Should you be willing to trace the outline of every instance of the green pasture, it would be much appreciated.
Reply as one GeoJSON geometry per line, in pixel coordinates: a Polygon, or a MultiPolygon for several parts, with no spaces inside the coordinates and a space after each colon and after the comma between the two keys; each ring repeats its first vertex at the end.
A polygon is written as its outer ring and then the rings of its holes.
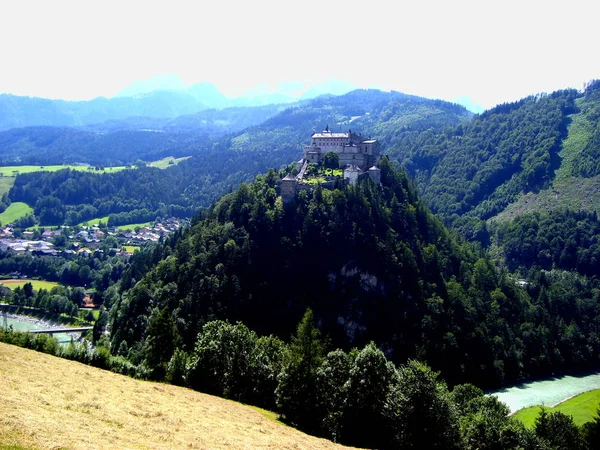
{"type": "Polygon", "coordinates": [[[147,222],[143,223],[139,223],[133,224],[121,225],[117,227],[117,230],[122,231],[131,231],[135,230],[136,227],[142,228],[147,226],[151,226],[155,223],[153,222],[147,222]]]}
{"type": "Polygon", "coordinates": [[[4,212],[0,214],[0,223],[4,224],[8,224],[28,215],[29,214],[33,214],[33,210],[30,206],[25,203],[21,202],[15,202],[10,205],[4,212]]]}
{"type": "Polygon", "coordinates": [[[59,285],[59,283],[48,281],[43,280],[23,279],[7,279],[3,280],[0,280],[0,284],[12,290],[16,289],[18,287],[23,287],[27,283],[31,283],[34,290],[45,289],[50,290],[54,287],[59,285]]]}
{"type": "MultiPolygon", "coordinates": [[[[553,407],[547,407],[548,412],[560,411],[565,414],[572,416],[575,423],[579,426],[590,421],[596,416],[597,410],[600,406],[600,388],[580,394],[572,398],[553,407]]],[[[514,417],[524,423],[526,427],[531,428],[534,426],[535,420],[541,409],[540,405],[522,409],[515,413],[514,417]]]]}
{"type": "Polygon", "coordinates": [[[44,171],[55,172],[64,169],[69,169],[83,171],[89,171],[93,173],[108,173],[120,171],[127,168],[124,166],[106,167],[101,170],[96,170],[94,166],[84,165],[53,165],[43,166],[23,165],[21,166],[4,166],[0,167],[0,177],[14,177],[18,174],[30,173],[44,171]]]}
{"type": "Polygon", "coordinates": [[[103,217],[95,218],[81,222],[76,226],[89,226],[100,225],[101,223],[105,224],[109,223],[108,222],[109,215],[103,217]]]}
{"type": "Polygon", "coordinates": [[[185,160],[191,158],[191,156],[186,156],[188,157],[173,158],[175,157],[166,157],[160,160],[155,161],[148,163],[148,166],[153,167],[155,167],[161,169],[165,169],[172,166],[176,165],[180,162],[185,160]]]}
{"type": "Polygon", "coordinates": [[[8,193],[14,184],[15,178],[13,177],[0,176],[0,197],[6,193],[8,193]]]}
{"type": "Polygon", "coordinates": [[[136,251],[140,249],[140,247],[138,246],[127,245],[120,247],[125,250],[125,251],[133,254],[136,251]]]}

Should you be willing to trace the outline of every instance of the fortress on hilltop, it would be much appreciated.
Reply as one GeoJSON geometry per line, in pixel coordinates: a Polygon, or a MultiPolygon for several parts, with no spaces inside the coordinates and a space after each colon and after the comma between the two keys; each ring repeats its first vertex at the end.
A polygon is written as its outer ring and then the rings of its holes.
{"type": "Polygon", "coordinates": [[[304,146],[303,157],[299,162],[302,167],[297,175],[288,175],[279,181],[279,190],[284,202],[291,202],[300,190],[312,190],[318,182],[325,189],[332,189],[341,182],[353,185],[357,183],[359,179],[369,177],[375,184],[380,184],[380,170],[377,166],[380,158],[380,145],[378,141],[370,138],[366,139],[361,135],[348,130],[348,132],[331,132],[328,125],[322,132],[311,134],[311,144],[304,146]],[[309,164],[318,165],[322,163],[324,155],[330,152],[337,153],[339,160],[339,169],[343,170],[343,177],[332,175],[320,175],[317,182],[310,182],[306,174],[309,164]]]}
{"type": "Polygon", "coordinates": [[[328,125],[326,129],[319,133],[313,133],[311,137],[311,144],[304,147],[303,159],[309,162],[320,162],[324,154],[328,152],[336,152],[339,156],[340,169],[348,165],[355,165],[363,168],[370,167],[378,163],[379,157],[380,145],[376,140],[370,139],[365,139],[359,134],[353,133],[352,131],[336,133],[329,130],[328,125]]]}

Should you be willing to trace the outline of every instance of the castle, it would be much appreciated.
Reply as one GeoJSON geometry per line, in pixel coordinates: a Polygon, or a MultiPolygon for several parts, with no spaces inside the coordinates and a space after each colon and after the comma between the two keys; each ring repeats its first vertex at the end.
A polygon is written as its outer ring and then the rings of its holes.
{"type": "MultiPolygon", "coordinates": [[[[311,137],[311,144],[304,147],[303,157],[300,161],[301,169],[297,176],[289,175],[279,181],[280,193],[284,202],[292,201],[300,190],[311,190],[314,185],[305,182],[304,175],[309,163],[320,163],[327,152],[334,152],[338,154],[339,162],[339,168],[343,169],[343,182],[353,185],[361,178],[368,177],[376,184],[380,183],[380,170],[377,166],[380,156],[380,145],[378,141],[371,139],[365,139],[359,134],[353,133],[350,129],[348,132],[334,133],[327,128],[319,133],[313,133],[311,137]],[[368,170],[362,169],[370,166],[368,170]]],[[[325,178],[325,182],[319,183],[323,188],[333,189],[340,177],[330,176],[325,178]]]]}
{"type": "Polygon", "coordinates": [[[344,168],[348,165],[356,165],[363,168],[370,167],[378,163],[379,157],[379,144],[376,140],[370,139],[364,139],[361,135],[354,133],[350,130],[347,132],[335,133],[329,130],[328,125],[326,129],[319,133],[313,133],[311,137],[311,144],[304,147],[303,159],[310,163],[313,162],[317,163],[321,161],[324,154],[332,151],[337,153],[339,157],[340,168],[344,168]]]}

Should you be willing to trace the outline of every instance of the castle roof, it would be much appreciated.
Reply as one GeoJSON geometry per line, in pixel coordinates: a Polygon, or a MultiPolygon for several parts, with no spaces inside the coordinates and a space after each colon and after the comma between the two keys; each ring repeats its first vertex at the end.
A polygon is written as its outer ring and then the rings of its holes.
{"type": "Polygon", "coordinates": [[[372,171],[380,171],[380,169],[378,167],[374,166],[373,166],[367,170],[372,171]]]}
{"type": "Polygon", "coordinates": [[[348,164],[344,170],[344,172],[348,171],[349,172],[362,172],[362,170],[357,165],[353,164],[348,164]]]}
{"type": "Polygon", "coordinates": [[[325,131],[324,131],[320,133],[315,133],[311,136],[314,138],[347,138],[349,137],[349,133],[345,132],[340,133],[336,133],[325,131]]]}

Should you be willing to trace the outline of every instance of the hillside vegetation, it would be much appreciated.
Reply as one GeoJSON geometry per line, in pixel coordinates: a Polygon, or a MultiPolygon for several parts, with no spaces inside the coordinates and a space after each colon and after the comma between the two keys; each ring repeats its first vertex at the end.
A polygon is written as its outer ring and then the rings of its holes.
{"type": "MultiPolygon", "coordinates": [[[[517,277],[446,228],[427,208],[404,171],[396,171],[385,158],[381,165],[381,187],[368,182],[332,190],[318,189],[300,194],[295,202],[284,205],[276,194],[277,178],[273,171],[221,199],[187,231],[173,237],[163,247],[142,255],[121,279],[122,295],[112,309],[112,348],[139,362],[149,358],[142,348],[158,339],[168,348],[151,365],[167,364],[177,346],[190,353],[203,323],[214,318],[241,321],[261,334],[273,333],[283,338],[289,335],[307,307],[313,308],[320,328],[336,346],[346,349],[363,346],[374,340],[396,364],[413,357],[426,361],[451,384],[472,382],[480,386],[491,386],[557,371],[595,367],[598,363],[597,312],[596,305],[598,282],[571,273],[554,270],[532,272],[529,285],[518,287],[517,277]],[[173,333],[166,337],[150,324],[167,313],[173,321],[173,333]]],[[[557,255],[566,270],[577,266],[578,252],[557,255]]],[[[519,265],[517,232],[505,231],[506,242],[515,248],[514,264],[519,265]]],[[[575,216],[561,232],[567,234],[578,224],[575,216]]],[[[562,252],[561,240],[554,243],[562,252]]]]}
{"type": "MultiPolygon", "coordinates": [[[[556,405],[550,406],[543,406],[550,412],[559,411],[572,417],[575,424],[580,426],[595,419],[598,415],[598,411],[600,403],[600,390],[592,390],[581,394],[567,400],[556,405]]],[[[534,427],[535,419],[539,416],[542,406],[534,406],[522,409],[516,412],[514,417],[518,419],[524,423],[526,427],[530,428],[534,427]]]]}
{"type": "Polygon", "coordinates": [[[179,387],[136,380],[71,361],[0,343],[0,377],[2,381],[2,394],[0,398],[0,448],[49,449],[53,448],[76,449],[103,448],[138,449],[151,448],[186,448],[213,449],[230,448],[295,449],[299,448],[326,449],[345,448],[328,441],[312,437],[268,419],[253,408],[179,387]]]}

